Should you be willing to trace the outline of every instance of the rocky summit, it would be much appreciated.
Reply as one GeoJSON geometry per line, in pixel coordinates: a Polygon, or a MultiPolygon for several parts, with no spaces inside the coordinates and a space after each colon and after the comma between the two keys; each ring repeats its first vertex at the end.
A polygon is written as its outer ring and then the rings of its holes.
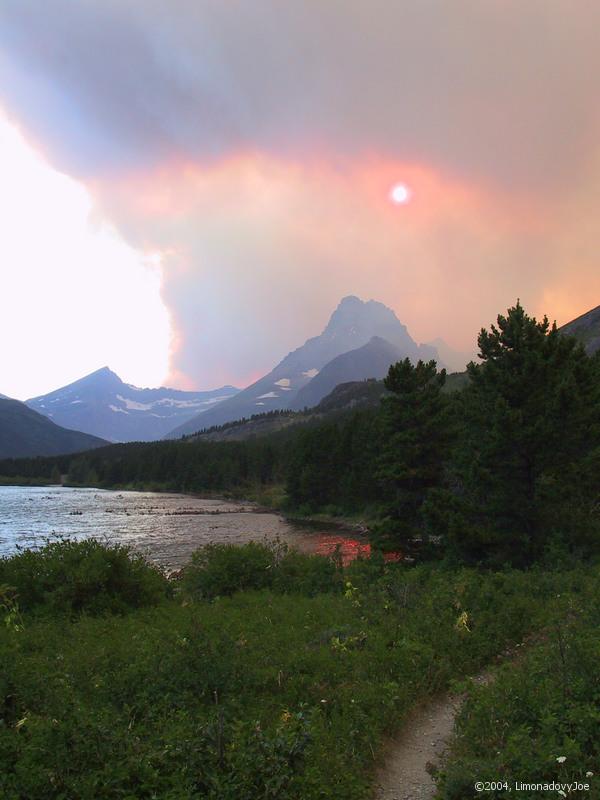
{"type": "MultiPolygon", "coordinates": [[[[433,347],[416,343],[392,310],[382,303],[373,300],[364,301],[355,296],[347,296],[339,303],[321,334],[307,340],[302,346],[291,352],[270,372],[235,396],[200,416],[196,416],[172,431],[167,438],[174,438],[194,433],[200,430],[269,411],[297,407],[299,393],[312,383],[328,364],[344,354],[359,350],[375,337],[388,343],[396,355],[390,361],[408,357],[412,360],[436,358],[438,353],[433,347]]],[[[338,363],[327,372],[335,373],[338,383],[379,376],[381,371],[374,363],[371,368],[359,357],[346,359],[346,370],[338,363]],[[364,367],[355,368],[359,360],[364,367]]],[[[309,402],[315,404],[331,390],[330,381],[322,380],[323,387],[311,393],[309,402]]]]}

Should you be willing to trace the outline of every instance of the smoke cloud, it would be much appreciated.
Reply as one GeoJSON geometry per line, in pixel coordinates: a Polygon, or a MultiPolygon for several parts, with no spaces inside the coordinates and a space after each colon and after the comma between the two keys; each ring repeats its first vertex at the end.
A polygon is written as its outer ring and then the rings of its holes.
{"type": "Polygon", "coordinates": [[[592,1],[529,0],[390,3],[383,0],[306,0],[302,3],[170,0],[87,0],[83,2],[23,0],[0,7],[0,101],[51,163],[86,184],[97,202],[97,214],[109,218],[129,242],[144,252],[161,254],[163,297],[173,321],[172,379],[190,386],[249,381],[320,328],[342,295],[353,293],[382,300],[393,307],[414,336],[423,341],[439,335],[460,349],[472,345],[478,329],[519,297],[532,312],[566,320],[600,302],[596,211],[599,172],[600,6],[592,1]],[[399,179],[412,187],[412,202],[399,208],[389,203],[389,188],[399,179]]]}

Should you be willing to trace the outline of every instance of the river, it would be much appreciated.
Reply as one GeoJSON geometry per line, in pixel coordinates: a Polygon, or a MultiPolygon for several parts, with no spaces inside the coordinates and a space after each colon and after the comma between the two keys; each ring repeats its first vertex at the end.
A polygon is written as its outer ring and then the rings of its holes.
{"type": "Polygon", "coordinates": [[[64,537],[80,539],[93,537],[103,541],[128,545],[168,570],[178,569],[188,561],[193,551],[205,544],[215,542],[240,544],[248,541],[279,540],[304,552],[332,553],[338,545],[345,561],[369,549],[364,538],[326,526],[291,523],[278,514],[256,510],[251,504],[217,499],[204,499],[185,495],[148,492],[103,490],[89,488],[0,486],[0,556],[7,556],[22,548],[38,548],[48,541],[64,537]]]}

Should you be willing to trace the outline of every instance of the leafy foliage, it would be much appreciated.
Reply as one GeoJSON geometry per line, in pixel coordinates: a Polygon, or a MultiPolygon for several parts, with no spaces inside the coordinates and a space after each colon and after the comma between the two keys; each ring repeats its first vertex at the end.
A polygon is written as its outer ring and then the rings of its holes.
{"type": "Polygon", "coordinates": [[[197,599],[212,599],[222,596],[230,596],[238,591],[269,588],[280,593],[295,591],[309,596],[341,589],[340,571],[333,559],[318,558],[291,550],[279,543],[265,544],[251,542],[241,546],[221,543],[209,544],[194,552],[190,564],[183,569],[182,586],[186,594],[197,599]]]}
{"type": "Polygon", "coordinates": [[[26,550],[16,555],[0,559],[0,583],[10,587],[20,608],[24,611],[33,610],[67,614],[83,612],[90,614],[116,613],[160,602],[170,591],[169,583],[158,568],[149,564],[141,557],[130,552],[128,548],[117,545],[107,546],[93,539],[82,541],[65,540],[50,543],[38,551],[26,550]]]}
{"type": "Polygon", "coordinates": [[[230,544],[209,544],[195,552],[192,556],[191,563],[184,569],[184,589],[194,597],[212,599],[218,596],[229,596],[241,590],[266,588],[272,581],[272,573],[275,560],[274,550],[266,545],[250,542],[242,546],[230,544]]]}
{"type": "Polygon", "coordinates": [[[231,596],[204,602],[183,590],[176,598],[114,616],[66,615],[53,602],[44,610],[22,589],[23,626],[0,628],[0,795],[8,800],[90,800],[94,798],[253,800],[257,797],[311,800],[334,796],[358,800],[369,796],[373,764],[372,753],[418,700],[445,687],[451,679],[475,670],[512,641],[519,641],[530,628],[540,626],[555,605],[558,587],[565,596],[597,580],[597,574],[581,570],[574,574],[451,572],[426,566],[412,569],[375,560],[354,564],[342,578],[352,588],[314,596],[303,569],[298,584],[288,571],[284,594],[262,591],[237,591],[231,596]],[[468,613],[470,632],[458,628],[456,623],[463,611],[468,613]]]}
{"type": "MultiPolygon", "coordinates": [[[[496,682],[484,687],[472,687],[467,701],[458,721],[458,732],[449,761],[439,779],[439,797],[445,800],[463,800],[476,797],[474,781],[512,782],[517,778],[532,783],[589,783],[592,790],[584,796],[600,798],[597,770],[600,759],[600,747],[597,733],[600,714],[600,687],[597,668],[600,637],[597,625],[600,597],[597,583],[589,593],[584,604],[581,598],[566,597],[557,619],[549,618],[544,640],[528,648],[521,660],[500,670],[496,682]]],[[[509,798],[515,793],[501,788],[487,795],[494,798],[509,798]]]]}

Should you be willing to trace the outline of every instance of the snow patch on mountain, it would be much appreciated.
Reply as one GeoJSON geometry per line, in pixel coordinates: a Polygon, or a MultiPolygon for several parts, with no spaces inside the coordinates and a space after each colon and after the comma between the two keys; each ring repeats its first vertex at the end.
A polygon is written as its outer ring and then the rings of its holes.
{"type": "Polygon", "coordinates": [[[200,403],[200,405],[205,406],[209,406],[217,404],[232,397],[232,395],[222,395],[220,396],[214,397],[200,403]]]}
{"type": "Polygon", "coordinates": [[[220,402],[233,397],[238,391],[234,386],[223,386],[216,390],[196,392],[165,388],[140,388],[125,383],[106,366],[69,385],[43,396],[30,399],[26,404],[32,409],[48,417],[51,408],[56,422],[66,428],[93,434],[109,441],[146,441],[159,439],[171,430],[189,419],[207,411],[220,402]]]}
{"type": "Polygon", "coordinates": [[[119,394],[116,395],[118,400],[125,404],[125,406],[128,410],[149,411],[155,404],[154,402],[148,403],[142,403],[126,398],[119,394]]]}
{"type": "Polygon", "coordinates": [[[209,401],[195,400],[180,400],[172,398],[165,398],[155,402],[153,405],[184,409],[185,408],[198,408],[212,402],[218,402],[230,395],[226,395],[219,398],[213,398],[209,401]]]}

